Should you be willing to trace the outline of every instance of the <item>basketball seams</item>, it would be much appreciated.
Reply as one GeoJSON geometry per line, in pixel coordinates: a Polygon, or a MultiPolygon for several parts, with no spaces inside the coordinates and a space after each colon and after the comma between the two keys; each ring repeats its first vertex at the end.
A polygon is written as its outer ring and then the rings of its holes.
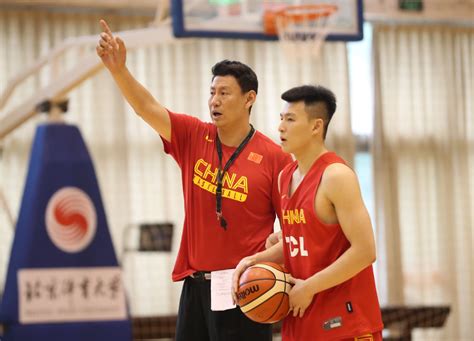
{"type": "MultiPolygon", "coordinates": [[[[239,284],[239,288],[243,286],[253,282],[266,281],[272,281],[276,283],[277,282],[283,282],[288,283],[287,281],[278,279],[270,278],[259,278],[257,279],[253,279],[239,284]]],[[[270,289],[271,289],[274,287],[272,286],[270,289]]]]}
{"type": "Polygon", "coordinates": [[[250,267],[253,268],[259,268],[267,270],[273,274],[274,278],[276,278],[275,269],[272,267],[262,263],[261,263],[250,267]]]}
{"type": "MultiPolygon", "coordinates": [[[[276,309],[273,311],[272,315],[267,318],[266,320],[262,321],[263,323],[272,319],[279,310],[285,298],[289,296],[289,294],[285,292],[276,292],[278,293],[274,293],[272,296],[268,298],[268,300],[275,296],[279,294],[281,294],[281,298],[279,304],[278,304],[276,309]]],[[[244,313],[249,313],[253,310],[258,308],[258,307],[266,302],[265,300],[264,302],[262,302],[258,305],[250,309],[245,311],[244,313]]]]}
{"type": "Polygon", "coordinates": [[[246,282],[239,282],[239,289],[238,296],[240,292],[243,298],[239,298],[241,311],[254,321],[262,323],[273,323],[278,321],[288,314],[289,296],[289,292],[291,285],[288,281],[290,276],[283,267],[277,264],[266,262],[253,265],[242,274],[241,280],[246,282]],[[245,292],[259,286],[261,287],[255,291],[245,292]],[[248,274],[244,276],[247,270],[249,270],[248,274]]]}
{"type": "MultiPolygon", "coordinates": [[[[271,320],[280,309],[285,299],[287,296],[289,301],[289,294],[285,291],[286,292],[282,293],[280,301],[277,308],[273,313],[266,321],[267,321],[271,320]]],[[[287,313],[289,312],[288,310],[287,313]]],[[[286,284],[285,285],[286,287],[286,284]]]]}
{"type": "Polygon", "coordinates": [[[265,296],[269,293],[275,292],[275,288],[279,281],[273,278],[272,279],[268,278],[269,279],[257,279],[246,282],[241,284],[239,287],[243,287],[243,286],[252,282],[270,281],[274,284],[270,287],[258,297],[242,306],[241,307],[242,311],[244,311],[243,308],[255,302],[260,299],[264,299],[264,301],[274,296],[276,294],[272,294],[270,297],[265,296]]]}
{"type": "Polygon", "coordinates": [[[253,309],[259,305],[263,303],[272,297],[277,293],[284,292],[281,288],[281,287],[286,288],[286,283],[282,284],[283,281],[275,281],[275,283],[272,288],[256,298],[252,301],[243,306],[241,306],[241,309],[244,313],[253,309]]]}
{"type": "Polygon", "coordinates": [[[275,279],[284,280],[286,280],[286,277],[287,273],[282,270],[281,267],[277,268],[274,267],[265,263],[260,263],[253,266],[250,267],[253,268],[261,268],[265,269],[269,271],[273,274],[275,279]]]}
{"type": "Polygon", "coordinates": [[[266,321],[267,321],[271,320],[280,309],[282,305],[283,301],[285,297],[285,296],[289,296],[285,291],[281,296],[280,301],[277,307],[273,313],[266,321]]]}

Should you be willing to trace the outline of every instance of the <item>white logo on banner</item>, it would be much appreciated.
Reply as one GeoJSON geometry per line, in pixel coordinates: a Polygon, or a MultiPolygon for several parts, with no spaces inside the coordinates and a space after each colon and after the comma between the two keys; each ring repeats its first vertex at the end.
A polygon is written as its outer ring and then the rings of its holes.
{"type": "Polygon", "coordinates": [[[87,267],[85,268],[24,269],[18,270],[19,321],[24,324],[31,323],[119,320],[123,320],[127,318],[125,297],[120,267],[87,267]]]}
{"type": "Polygon", "coordinates": [[[63,251],[72,253],[81,251],[87,247],[95,235],[97,223],[97,217],[94,205],[88,194],[76,187],[64,187],[59,190],[53,195],[49,201],[46,209],[45,220],[47,232],[54,245],[63,251]]]}

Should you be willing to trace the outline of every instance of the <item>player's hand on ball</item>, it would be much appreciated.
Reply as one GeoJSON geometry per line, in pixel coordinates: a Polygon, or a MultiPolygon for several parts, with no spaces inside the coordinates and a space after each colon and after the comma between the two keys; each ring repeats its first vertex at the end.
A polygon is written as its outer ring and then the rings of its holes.
{"type": "Polygon", "coordinates": [[[254,256],[249,256],[242,259],[237,266],[233,274],[232,281],[232,289],[231,291],[234,304],[237,304],[238,300],[237,298],[237,294],[239,287],[239,280],[242,273],[249,267],[255,264],[256,264],[256,260],[254,256]]]}
{"type": "Polygon", "coordinates": [[[293,312],[293,317],[303,317],[305,311],[312,301],[314,296],[306,287],[306,282],[303,280],[290,277],[290,282],[293,286],[289,293],[290,308],[293,312]]]}

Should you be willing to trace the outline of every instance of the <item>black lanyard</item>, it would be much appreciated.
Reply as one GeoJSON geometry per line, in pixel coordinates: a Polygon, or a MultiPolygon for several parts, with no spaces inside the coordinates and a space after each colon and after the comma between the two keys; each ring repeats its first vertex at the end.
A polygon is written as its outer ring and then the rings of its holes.
{"type": "Polygon", "coordinates": [[[227,223],[223,216],[222,211],[222,191],[223,179],[224,175],[245,147],[252,137],[255,130],[251,124],[251,129],[247,136],[241,143],[231,156],[222,170],[222,159],[223,155],[222,150],[222,146],[220,140],[218,136],[216,136],[216,146],[219,160],[219,164],[217,177],[216,200],[216,209],[217,219],[220,220],[220,224],[226,231],[227,227],[227,223]]]}

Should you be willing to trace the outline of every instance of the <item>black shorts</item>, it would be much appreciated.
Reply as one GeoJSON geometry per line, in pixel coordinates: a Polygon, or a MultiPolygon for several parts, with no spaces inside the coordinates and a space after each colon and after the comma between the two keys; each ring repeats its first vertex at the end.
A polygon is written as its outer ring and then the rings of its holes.
{"type": "Polygon", "coordinates": [[[238,307],[230,310],[222,311],[211,311],[210,290],[210,280],[187,277],[184,282],[180,300],[177,325],[176,330],[176,341],[272,341],[272,326],[269,324],[263,324],[257,323],[247,318],[238,307]]]}

